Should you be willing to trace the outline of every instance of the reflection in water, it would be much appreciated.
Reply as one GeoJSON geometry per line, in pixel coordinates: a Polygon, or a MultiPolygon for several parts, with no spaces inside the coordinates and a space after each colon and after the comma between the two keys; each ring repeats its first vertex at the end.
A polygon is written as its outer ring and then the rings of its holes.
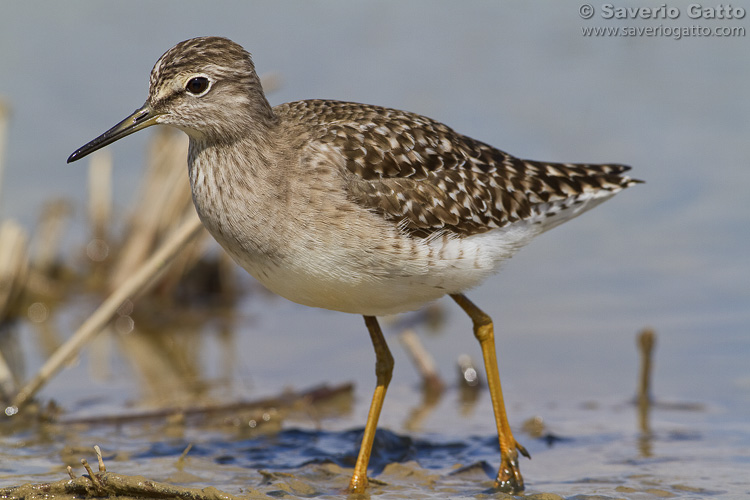
{"type": "MultiPolygon", "coordinates": [[[[446,387],[439,374],[433,357],[423,346],[414,330],[408,327],[403,329],[399,336],[401,344],[419,373],[422,380],[421,389],[422,401],[410,411],[403,425],[405,429],[413,432],[420,431],[423,423],[428,417],[441,400],[446,387]]],[[[424,321],[425,317],[420,315],[419,320],[424,321]]]]}
{"type": "Polygon", "coordinates": [[[416,432],[422,429],[422,424],[429,416],[438,405],[442,399],[444,392],[444,388],[442,385],[438,386],[430,385],[422,385],[422,398],[420,403],[409,411],[407,418],[403,424],[405,430],[412,432],[416,432]]]}
{"type": "Polygon", "coordinates": [[[20,379],[20,375],[23,370],[23,356],[20,355],[20,349],[18,336],[15,328],[9,324],[2,324],[0,327],[0,399],[4,403],[10,400],[16,389],[16,381],[20,379]],[[11,357],[6,355],[11,353],[11,357]]]}
{"type": "Polygon", "coordinates": [[[461,354],[458,359],[458,377],[459,401],[462,415],[467,417],[471,415],[479,400],[480,394],[482,389],[485,385],[480,376],[480,371],[476,369],[474,362],[470,356],[466,354],[461,354]]]}

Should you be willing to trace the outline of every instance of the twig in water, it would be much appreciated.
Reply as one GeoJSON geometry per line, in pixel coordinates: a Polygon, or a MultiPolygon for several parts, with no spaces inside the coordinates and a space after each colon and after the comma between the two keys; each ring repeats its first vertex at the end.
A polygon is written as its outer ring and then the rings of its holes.
{"type": "Polygon", "coordinates": [[[99,471],[102,472],[106,472],[106,467],[104,463],[100,447],[97,445],[95,445],[94,448],[95,451],[97,456],[99,471]]]}
{"type": "Polygon", "coordinates": [[[20,408],[72,357],[79,352],[83,345],[96,335],[111,319],[118,309],[125,301],[147,289],[153,282],[155,277],[166,268],[187,243],[198,234],[202,228],[200,221],[195,213],[191,213],[183,223],[163,245],[133,274],[115,290],[89,318],[81,326],[69,340],[54,353],[41,368],[33,379],[21,389],[13,400],[12,407],[20,408]]]}

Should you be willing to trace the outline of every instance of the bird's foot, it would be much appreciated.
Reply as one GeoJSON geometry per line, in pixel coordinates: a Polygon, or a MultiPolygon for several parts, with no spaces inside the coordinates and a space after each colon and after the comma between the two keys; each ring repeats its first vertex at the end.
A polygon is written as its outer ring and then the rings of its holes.
{"type": "Polygon", "coordinates": [[[355,472],[351,479],[348,487],[347,492],[351,494],[359,494],[364,493],[367,488],[368,484],[368,480],[366,475],[361,475],[355,472]]]}
{"type": "MultiPolygon", "coordinates": [[[[495,482],[494,487],[499,490],[506,493],[512,494],[521,493],[524,489],[524,483],[518,462],[518,452],[514,449],[508,453],[501,453],[501,464],[495,482]]],[[[516,442],[516,447],[525,457],[530,457],[526,449],[516,442]]]]}

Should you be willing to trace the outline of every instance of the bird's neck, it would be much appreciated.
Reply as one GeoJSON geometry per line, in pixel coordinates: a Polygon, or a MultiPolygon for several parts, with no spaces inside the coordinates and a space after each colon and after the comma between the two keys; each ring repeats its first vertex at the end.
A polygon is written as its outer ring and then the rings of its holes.
{"type": "Polygon", "coordinates": [[[193,199],[197,212],[209,232],[226,248],[242,248],[245,253],[263,253],[264,242],[259,239],[268,231],[268,220],[278,208],[278,200],[284,197],[286,183],[283,179],[283,169],[278,168],[278,158],[272,153],[278,150],[273,143],[273,134],[260,137],[251,135],[228,144],[219,145],[205,142],[191,138],[188,159],[189,173],[193,199]]]}

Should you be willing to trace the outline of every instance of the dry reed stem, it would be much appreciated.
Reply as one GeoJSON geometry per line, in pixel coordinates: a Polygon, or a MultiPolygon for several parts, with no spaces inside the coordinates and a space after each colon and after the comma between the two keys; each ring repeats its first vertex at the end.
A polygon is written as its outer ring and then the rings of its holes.
{"type": "Polygon", "coordinates": [[[108,230],[111,221],[112,201],[112,156],[110,150],[101,150],[96,152],[91,156],[89,166],[89,219],[91,226],[91,234],[94,239],[108,240],[108,230]]]}
{"type": "Polygon", "coordinates": [[[0,99],[0,197],[2,194],[3,181],[5,166],[5,155],[7,140],[8,125],[10,114],[10,106],[2,99],[0,99]]]}
{"type": "Polygon", "coordinates": [[[162,272],[182,250],[182,248],[203,229],[197,215],[193,214],[186,218],[182,224],[160,248],[141,266],[124,281],[81,326],[69,340],[54,353],[41,368],[32,380],[27,383],[16,396],[12,405],[18,408],[22,407],[67,361],[80,351],[84,344],[92,338],[107,325],[118,309],[128,300],[147,289],[154,282],[154,278],[162,272]]]}
{"type": "Polygon", "coordinates": [[[641,360],[639,379],[638,398],[641,401],[651,401],[651,376],[653,361],[653,352],[656,341],[656,336],[654,331],[648,328],[641,331],[637,337],[637,342],[641,360]]]}
{"type": "Polygon", "coordinates": [[[652,403],[651,390],[651,378],[653,362],[653,352],[656,342],[656,335],[654,331],[648,328],[641,331],[637,337],[637,344],[641,360],[637,399],[640,430],[646,434],[650,434],[649,414],[652,403]]]}
{"type": "Polygon", "coordinates": [[[66,425],[120,425],[128,423],[151,421],[157,421],[162,423],[168,418],[175,415],[180,415],[185,418],[201,418],[241,412],[254,412],[267,413],[269,409],[282,410],[294,409],[303,406],[323,405],[338,401],[338,398],[352,398],[354,387],[352,383],[345,383],[330,387],[325,385],[297,392],[285,392],[278,396],[248,401],[214,404],[206,404],[184,407],[175,407],[161,408],[108,416],[102,415],[91,417],[60,419],[59,423],[66,425]]]}
{"type": "MultiPolygon", "coordinates": [[[[11,321],[17,314],[17,302],[27,283],[29,266],[28,257],[28,237],[26,231],[13,220],[5,220],[0,227],[0,323],[11,321]]],[[[7,402],[17,390],[13,374],[2,353],[0,353],[0,401],[7,402]]]]}
{"type": "Polygon", "coordinates": [[[46,276],[49,276],[57,262],[61,240],[66,231],[66,226],[71,210],[69,202],[62,200],[55,200],[45,204],[40,219],[38,228],[34,235],[34,253],[32,259],[32,264],[35,270],[46,276]]]}
{"type": "Polygon", "coordinates": [[[399,336],[402,345],[417,369],[422,379],[423,389],[435,393],[439,393],[443,391],[444,385],[436,367],[434,359],[424,347],[414,330],[407,328],[399,336]]]}
{"type": "Polygon", "coordinates": [[[15,392],[16,388],[12,372],[9,367],[1,351],[0,354],[0,401],[7,402],[15,392]]]}
{"type": "Polygon", "coordinates": [[[193,211],[190,190],[186,174],[185,159],[187,155],[187,141],[185,136],[165,128],[156,132],[149,148],[148,165],[140,190],[140,196],[130,220],[122,249],[119,255],[110,279],[110,289],[114,289],[127,278],[140,263],[144,261],[173,225],[173,221],[181,219],[188,211],[193,211]]]}
{"type": "Polygon", "coordinates": [[[13,304],[20,294],[25,284],[28,274],[28,237],[26,231],[17,223],[10,219],[3,222],[0,226],[0,322],[7,320],[12,313],[13,304]]]}

